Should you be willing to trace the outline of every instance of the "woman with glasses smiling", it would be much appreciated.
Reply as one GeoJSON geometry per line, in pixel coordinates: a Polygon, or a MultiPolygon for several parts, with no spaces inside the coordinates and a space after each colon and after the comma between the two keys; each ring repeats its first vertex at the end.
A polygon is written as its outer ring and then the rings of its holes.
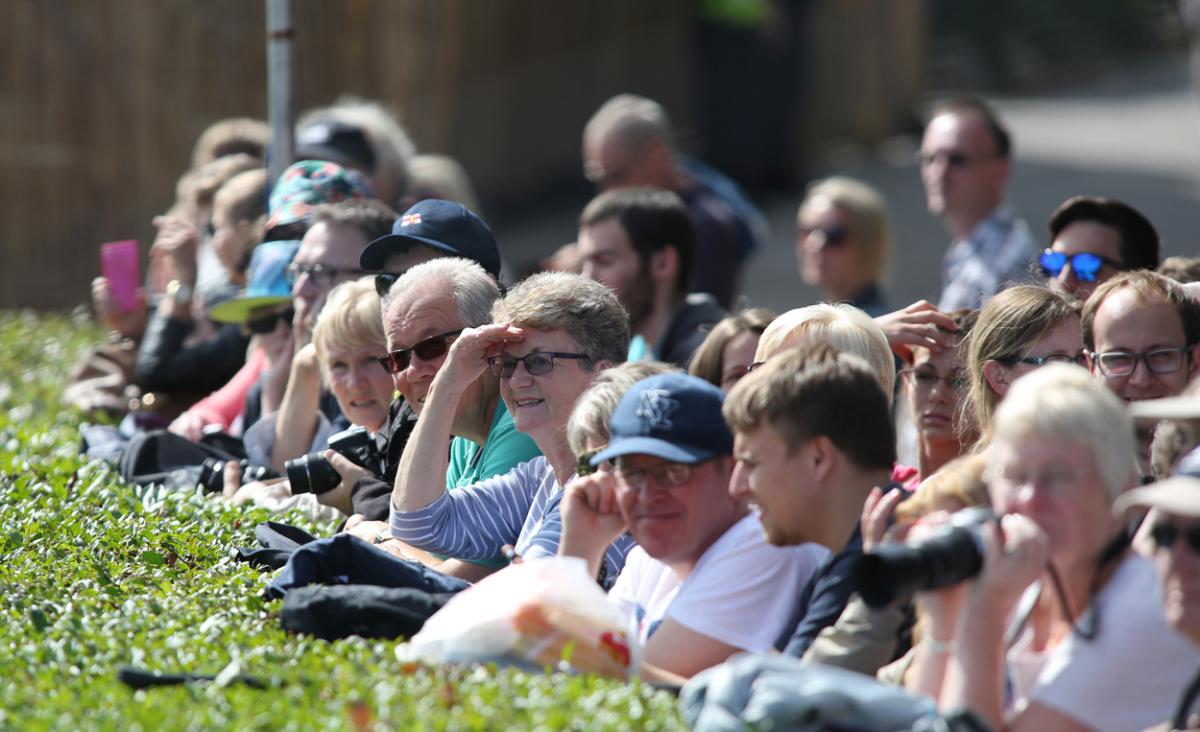
{"type": "Polygon", "coordinates": [[[968,339],[967,364],[970,380],[970,404],[981,434],[980,444],[990,443],[992,414],[1017,379],[1033,370],[1049,363],[1070,363],[1082,366],[1085,360],[1078,305],[1072,300],[1045,287],[1022,285],[1009,288],[992,297],[982,309],[968,339]]]}
{"type": "MultiPolygon", "coordinates": [[[[629,340],[628,316],[611,290],[602,284],[568,273],[540,273],[521,282],[493,307],[494,324],[464,330],[454,341],[427,392],[424,409],[402,457],[392,498],[391,535],[418,549],[473,561],[498,559],[503,546],[513,544],[517,555],[528,557],[554,556],[560,539],[562,486],[576,473],[576,458],[566,438],[566,426],[575,402],[598,373],[624,360],[629,340]],[[517,430],[532,438],[544,455],[521,464],[505,474],[447,492],[444,480],[445,446],[452,415],[461,408],[467,386],[489,370],[500,380],[500,392],[517,430]]],[[[605,573],[612,578],[620,571],[631,542],[626,536],[613,543],[604,554],[605,573]]]]}

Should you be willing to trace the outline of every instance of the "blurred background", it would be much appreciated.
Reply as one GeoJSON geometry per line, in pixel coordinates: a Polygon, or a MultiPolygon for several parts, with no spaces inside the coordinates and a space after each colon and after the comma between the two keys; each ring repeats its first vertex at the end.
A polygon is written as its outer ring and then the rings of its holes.
{"type": "MultiPolygon", "coordinates": [[[[951,93],[975,93],[994,102],[1014,133],[1016,167],[1009,199],[1038,235],[1058,203],[1074,194],[1118,197],[1146,213],[1161,231],[1166,254],[1195,254],[1200,152],[1187,52],[1193,2],[1158,0],[626,0],[293,0],[295,112],[327,104],[346,94],[378,100],[395,113],[422,152],[451,154],[467,168],[511,271],[524,272],[575,236],[577,214],[594,192],[582,175],[580,144],[583,125],[601,103],[618,92],[634,92],[661,101],[673,119],[683,149],[722,169],[743,185],[771,219],[772,241],[750,264],[742,284],[751,303],[782,309],[810,303],[817,297],[799,283],[794,260],[795,212],[807,181],[836,172],[859,177],[881,188],[890,203],[897,241],[886,289],[896,305],[938,294],[938,265],[950,237],[927,212],[913,153],[919,143],[921,113],[930,100],[951,93]]],[[[5,0],[0,44],[0,308],[66,309],[87,302],[101,241],[137,238],[144,256],[154,236],[151,218],[169,207],[198,133],[217,119],[234,116],[267,117],[266,10],[263,0],[5,0]]]]}

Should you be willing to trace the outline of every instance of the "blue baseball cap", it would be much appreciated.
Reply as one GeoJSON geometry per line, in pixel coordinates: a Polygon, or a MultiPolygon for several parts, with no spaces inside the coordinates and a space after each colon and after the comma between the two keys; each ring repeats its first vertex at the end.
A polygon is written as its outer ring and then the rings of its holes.
{"type": "Polygon", "coordinates": [[[501,266],[500,256],[494,235],[486,223],[462,204],[438,199],[427,199],[416,203],[394,222],[391,234],[372,241],[361,253],[359,263],[362,270],[381,271],[390,254],[404,252],[414,243],[422,244],[456,256],[474,260],[493,276],[498,278],[501,266]]]}
{"type": "Polygon", "coordinates": [[[247,273],[247,284],[244,294],[213,306],[209,314],[212,320],[224,323],[243,323],[250,319],[253,312],[262,307],[292,302],[291,286],[287,282],[286,271],[300,246],[300,241],[271,241],[259,244],[254,248],[247,273]]]}
{"type": "Polygon", "coordinates": [[[610,421],[610,441],[608,447],[593,457],[591,462],[594,466],[617,457],[635,454],[649,455],[673,462],[690,464],[733,453],[733,436],[722,415],[724,392],[701,378],[679,373],[655,375],[636,383],[621,399],[610,421]]]}

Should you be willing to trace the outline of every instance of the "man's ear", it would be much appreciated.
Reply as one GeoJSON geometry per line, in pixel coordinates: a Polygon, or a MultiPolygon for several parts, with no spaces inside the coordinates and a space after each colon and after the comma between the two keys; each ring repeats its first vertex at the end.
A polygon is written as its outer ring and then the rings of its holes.
{"type": "Polygon", "coordinates": [[[818,435],[807,442],[803,447],[808,453],[807,458],[812,470],[812,475],[815,480],[821,482],[828,480],[834,470],[839,453],[836,447],[829,438],[823,435],[818,435]]]}
{"type": "Polygon", "coordinates": [[[667,245],[651,256],[649,264],[649,273],[656,282],[673,283],[676,278],[679,266],[679,254],[675,246],[667,245]]]}
{"type": "Polygon", "coordinates": [[[988,385],[998,396],[1004,397],[1011,386],[1009,371],[1001,364],[994,360],[987,360],[983,366],[983,375],[988,385]]]}

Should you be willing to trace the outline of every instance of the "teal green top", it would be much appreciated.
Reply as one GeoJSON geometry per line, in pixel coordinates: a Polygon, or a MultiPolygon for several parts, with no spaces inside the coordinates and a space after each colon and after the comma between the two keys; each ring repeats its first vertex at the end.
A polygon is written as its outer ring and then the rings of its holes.
{"type": "MultiPolygon", "coordinates": [[[[530,437],[516,430],[513,420],[502,399],[498,399],[489,431],[482,447],[473,441],[457,436],[452,439],[450,445],[450,460],[446,475],[446,484],[449,489],[472,485],[488,478],[507,473],[517,465],[542,455],[541,451],[530,437]]],[[[500,567],[506,564],[505,560],[472,562],[486,566],[500,567]]]]}

